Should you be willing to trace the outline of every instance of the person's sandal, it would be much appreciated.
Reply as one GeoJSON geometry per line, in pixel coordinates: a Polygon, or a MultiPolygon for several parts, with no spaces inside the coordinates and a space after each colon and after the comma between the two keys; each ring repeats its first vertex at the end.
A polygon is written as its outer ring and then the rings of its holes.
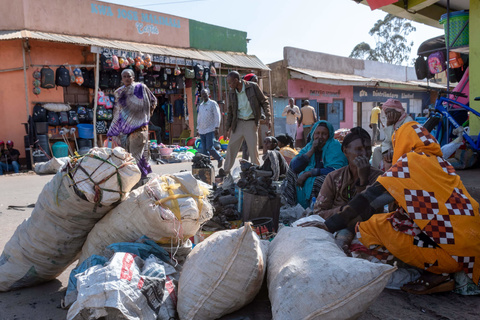
{"type": "Polygon", "coordinates": [[[433,275],[423,275],[416,280],[408,283],[404,285],[401,289],[406,292],[413,294],[423,295],[436,293],[447,292],[454,290],[455,286],[455,281],[448,276],[437,275],[433,275]]]}

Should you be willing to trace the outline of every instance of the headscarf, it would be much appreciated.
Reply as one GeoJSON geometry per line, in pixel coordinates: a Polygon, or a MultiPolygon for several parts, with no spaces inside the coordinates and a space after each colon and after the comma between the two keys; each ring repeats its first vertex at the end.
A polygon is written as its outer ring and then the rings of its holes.
{"type": "Polygon", "coordinates": [[[404,120],[407,116],[407,115],[400,101],[395,99],[389,99],[383,104],[382,108],[386,111],[388,109],[392,109],[396,111],[401,113],[401,115],[397,122],[394,125],[394,130],[399,129],[397,128],[401,126],[402,120],[404,120]]]}
{"type": "Polygon", "coordinates": [[[394,153],[393,158],[396,163],[382,176],[377,179],[395,199],[403,210],[422,232],[429,237],[452,257],[477,284],[480,276],[480,227],[479,204],[472,198],[449,162],[443,159],[440,146],[435,138],[424,128],[415,121],[404,123],[394,134],[393,139],[394,153]]]}
{"type": "MultiPolygon", "coordinates": [[[[329,132],[329,137],[322,149],[322,160],[325,167],[329,167],[337,169],[347,165],[348,161],[341,149],[341,145],[338,141],[334,139],[334,128],[330,123],[324,120],[320,120],[313,125],[310,133],[309,134],[310,142],[301,150],[297,156],[301,156],[311,150],[313,143],[313,138],[316,128],[321,124],[325,124],[329,132]]],[[[313,188],[314,181],[316,177],[311,177],[306,180],[304,185],[300,191],[298,186],[297,189],[297,200],[301,203],[300,201],[304,201],[309,198],[313,188]],[[300,199],[303,195],[306,199],[300,199]]],[[[308,164],[304,171],[299,174],[300,175],[315,168],[316,164],[315,156],[313,154],[308,164]]]]}

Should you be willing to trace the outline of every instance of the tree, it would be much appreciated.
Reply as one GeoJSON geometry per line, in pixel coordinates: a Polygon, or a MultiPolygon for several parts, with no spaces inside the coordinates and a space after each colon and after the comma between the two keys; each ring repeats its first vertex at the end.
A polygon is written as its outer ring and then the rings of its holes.
{"type": "Polygon", "coordinates": [[[416,29],[407,19],[399,18],[388,13],[383,20],[378,20],[369,32],[369,35],[374,37],[376,46],[373,49],[367,42],[361,42],[355,46],[350,55],[351,58],[357,58],[366,60],[370,60],[400,65],[405,62],[408,62],[409,56],[413,45],[413,41],[408,44],[407,36],[412,32],[416,31],[416,29]]]}

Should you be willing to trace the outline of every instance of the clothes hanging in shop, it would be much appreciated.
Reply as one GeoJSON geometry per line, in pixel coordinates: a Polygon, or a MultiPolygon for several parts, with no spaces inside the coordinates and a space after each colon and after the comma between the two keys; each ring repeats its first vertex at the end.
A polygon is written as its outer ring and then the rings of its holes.
{"type": "Polygon", "coordinates": [[[185,108],[184,100],[182,98],[178,98],[180,99],[175,100],[174,105],[174,116],[177,117],[184,117],[189,114],[187,108],[185,108]]]}
{"type": "Polygon", "coordinates": [[[167,100],[166,99],[164,106],[163,104],[162,108],[164,111],[166,119],[169,123],[173,123],[173,107],[171,103],[167,100]]]}

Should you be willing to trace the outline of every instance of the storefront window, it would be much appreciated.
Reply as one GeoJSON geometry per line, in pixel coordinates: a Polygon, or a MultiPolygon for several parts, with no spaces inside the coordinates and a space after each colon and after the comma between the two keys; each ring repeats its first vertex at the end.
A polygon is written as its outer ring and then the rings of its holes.
{"type": "Polygon", "coordinates": [[[339,114],[340,122],[345,121],[345,115],[344,100],[342,99],[333,99],[333,105],[334,105],[336,110],[338,110],[339,114]]]}

